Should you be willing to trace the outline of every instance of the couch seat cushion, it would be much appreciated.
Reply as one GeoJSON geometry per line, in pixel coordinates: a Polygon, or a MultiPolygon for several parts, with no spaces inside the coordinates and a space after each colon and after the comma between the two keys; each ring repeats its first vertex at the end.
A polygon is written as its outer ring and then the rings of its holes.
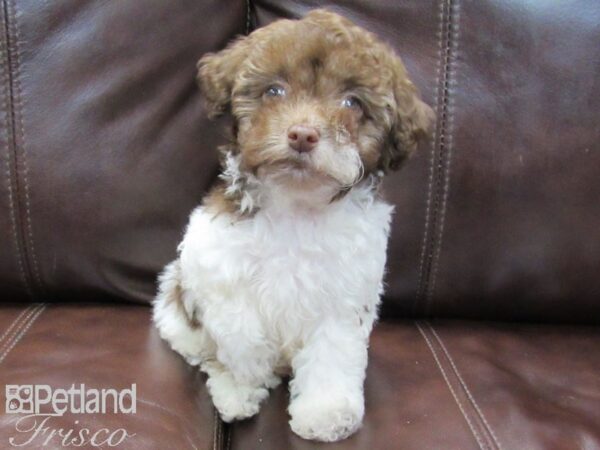
{"type": "Polygon", "coordinates": [[[553,449],[600,449],[600,328],[587,327],[521,325],[449,321],[445,322],[416,322],[380,323],[372,336],[366,391],[366,415],[362,429],[346,441],[335,444],[317,444],[299,439],[290,430],[286,410],[288,399],[285,387],[280,387],[270,398],[256,418],[235,424],[228,432],[231,449],[288,449],[292,450],[339,449],[466,450],[553,449]]]}
{"type": "MultiPolygon", "coordinates": [[[[130,436],[118,447],[152,449],[357,449],[483,449],[600,449],[600,329],[595,327],[512,324],[454,321],[412,322],[383,322],[376,327],[372,337],[366,391],[366,415],[363,428],[352,437],[338,444],[317,444],[300,439],[290,432],[286,410],[288,400],[285,385],[274,391],[257,417],[225,427],[217,418],[204,386],[205,376],[187,365],[161,341],[150,321],[151,309],[145,306],[32,304],[0,307],[0,383],[7,385],[47,385],[55,389],[75,387],[126,389],[136,384],[137,411],[133,414],[87,414],[69,413],[48,419],[48,429],[73,429],[73,436],[90,429],[88,436],[97,431],[125,429],[130,436]]],[[[33,433],[18,431],[17,421],[27,414],[7,413],[5,408],[0,416],[0,447],[10,447],[11,441],[23,444],[33,433]]],[[[41,448],[50,431],[45,432],[24,448],[41,448]]],[[[62,448],[60,435],[51,437],[45,448],[62,448]]],[[[20,430],[32,427],[32,422],[21,422],[20,430]]]]}
{"type": "MultiPolygon", "coordinates": [[[[26,306],[1,306],[0,311],[0,389],[6,398],[5,385],[48,385],[55,389],[59,388],[68,389],[73,385],[100,389],[113,388],[119,390],[136,385],[136,412],[132,414],[66,414],[61,417],[52,417],[46,425],[51,429],[74,430],[73,437],[88,429],[91,435],[99,430],[108,429],[111,433],[121,428],[133,435],[114,448],[141,449],[208,449],[221,447],[222,430],[204,386],[204,377],[196,370],[186,365],[182,359],[168,348],[151,325],[149,307],[107,304],[101,306],[85,305],[32,305],[26,306]]],[[[0,448],[11,448],[11,438],[18,444],[25,444],[34,432],[17,432],[17,420],[27,414],[6,414],[3,400],[0,418],[0,448]]],[[[63,444],[60,436],[53,437],[43,446],[49,431],[20,448],[74,448],[63,444]]],[[[20,430],[27,430],[33,426],[32,420],[20,424],[20,430]]],[[[101,430],[96,442],[101,443],[108,435],[101,430]]],[[[82,448],[93,448],[89,443],[82,448]]],[[[118,442],[118,433],[113,442],[118,442]]]]}

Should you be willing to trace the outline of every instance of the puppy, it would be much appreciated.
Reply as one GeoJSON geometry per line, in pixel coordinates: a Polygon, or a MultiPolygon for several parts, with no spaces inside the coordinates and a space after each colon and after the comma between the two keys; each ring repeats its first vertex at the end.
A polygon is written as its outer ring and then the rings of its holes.
{"type": "Polygon", "coordinates": [[[237,40],[219,53],[205,55],[199,62],[199,81],[211,115],[230,111],[234,119],[234,142],[224,149],[220,181],[192,213],[177,259],[168,265],[160,277],[153,317],[162,337],[191,364],[198,365],[208,375],[207,388],[224,422],[252,417],[282,375],[291,371],[289,415],[292,431],[304,438],[331,442],[347,437],[359,428],[364,414],[363,385],[367,363],[368,338],[378,312],[393,207],[382,200],[377,191],[383,174],[398,168],[427,134],[434,114],[420,99],[399,57],[376,37],[342,17],[324,10],[313,10],[302,21],[280,20],[237,40]]]}

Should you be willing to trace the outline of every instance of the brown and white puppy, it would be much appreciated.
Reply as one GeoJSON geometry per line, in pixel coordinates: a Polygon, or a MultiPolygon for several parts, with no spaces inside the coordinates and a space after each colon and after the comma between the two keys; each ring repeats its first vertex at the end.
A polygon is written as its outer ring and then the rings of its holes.
{"type": "Polygon", "coordinates": [[[280,20],[235,41],[219,53],[205,55],[198,64],[200,83],[211,115],[230,111],[235,121],[235,140],[224,150],[222,179],[193,213],[176,260],[164,269],[154,307],[154,320],[164,338],[192,364],[198,364],[209,376],[207,387],[223,419],[229,421],[253,416],[284,370],[292,369],[290,416],[291,428],[302,437],[327,441],[342,439],[359,428],[364,412],[363,392],[368,340],[380,301],[392,207],[377,195],[382,175],[401,166],[428,132],[434,116],[430,108],[422,102],[398,55],[373,35],[340,16],[324,10],[314,10],[300,21],[280,20]]]}

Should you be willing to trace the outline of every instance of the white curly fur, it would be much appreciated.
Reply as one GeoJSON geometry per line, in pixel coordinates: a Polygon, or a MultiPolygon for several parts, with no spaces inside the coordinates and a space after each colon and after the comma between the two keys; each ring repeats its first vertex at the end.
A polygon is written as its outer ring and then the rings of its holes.
{"type": "Polygon", "coordinates": [[[392,207],[377,198],[372,184],[365,180],[342,198],[332,203],[324,201],[330,194],[327,184],[295,196],[275,181],[264,181],[261,196],[261,208],[250,218],[238,219],[226,213],[214,215],[201,206],[193,212],[183,240],[179,247],[179,258],[166,267],[160,278],[160,290],[154,305],[154,320],[163,338],[191,364],[197,364],[210,376],[206,385],[224,421],[243,419],[257,413],[270,388],[279,384],[278,374],[290,367],[293,372],[289,410],[292,430],[302,437],[333,442],[350,435],[360,426],[364,412],[363,385],[367,360],[368,337],[376,317],[381,292],[392,207]],[[192,326],[190,320],[198,322],[199,326],[192,326]]]}

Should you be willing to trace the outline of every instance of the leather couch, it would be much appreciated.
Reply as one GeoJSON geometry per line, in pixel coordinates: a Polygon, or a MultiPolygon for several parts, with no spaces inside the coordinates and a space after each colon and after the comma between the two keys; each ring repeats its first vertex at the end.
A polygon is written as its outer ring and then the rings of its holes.
{"type": "MultiPolygon", "coordinates": [[[[20,448],[65,448],[58,436],[48,438],[51,429],[95,430],[123,428],[133,435],[118,447],[130,449],[512,449],[600,449],[600,27],[600,3],[595,1],[423,0],[187,0],[52,0],[2,0],[0,50],[0,384],[126,388],[136,383],[136,414],[67,414],[51,418],[47,432],[20,448]],[[360,432],[338,444],[318,444],[295,437],[288,427],[286,386],[276,389],[256,418],[226,426],[218,419],[204,388],[204,377],[167,348],[149,322],[157,272],[174,257],[188,215],[218,174],[216,146],[227,139],[228,118],[209,123],[195,79],[195,62],[206,52],[222,48],[231,38],[280,17],[300,16],[315,6],[327,6],[369,28],[394,45],[438,118],[434,138],[420,149],[403,171],[386,179],[386,195],[396,206],[382,319],[373,333],[366,387],[366,418],[360,432]]],[[[24,442],[32,435],[17,427],[18,413],[0,411],[0,449],[24,442]]]]}

